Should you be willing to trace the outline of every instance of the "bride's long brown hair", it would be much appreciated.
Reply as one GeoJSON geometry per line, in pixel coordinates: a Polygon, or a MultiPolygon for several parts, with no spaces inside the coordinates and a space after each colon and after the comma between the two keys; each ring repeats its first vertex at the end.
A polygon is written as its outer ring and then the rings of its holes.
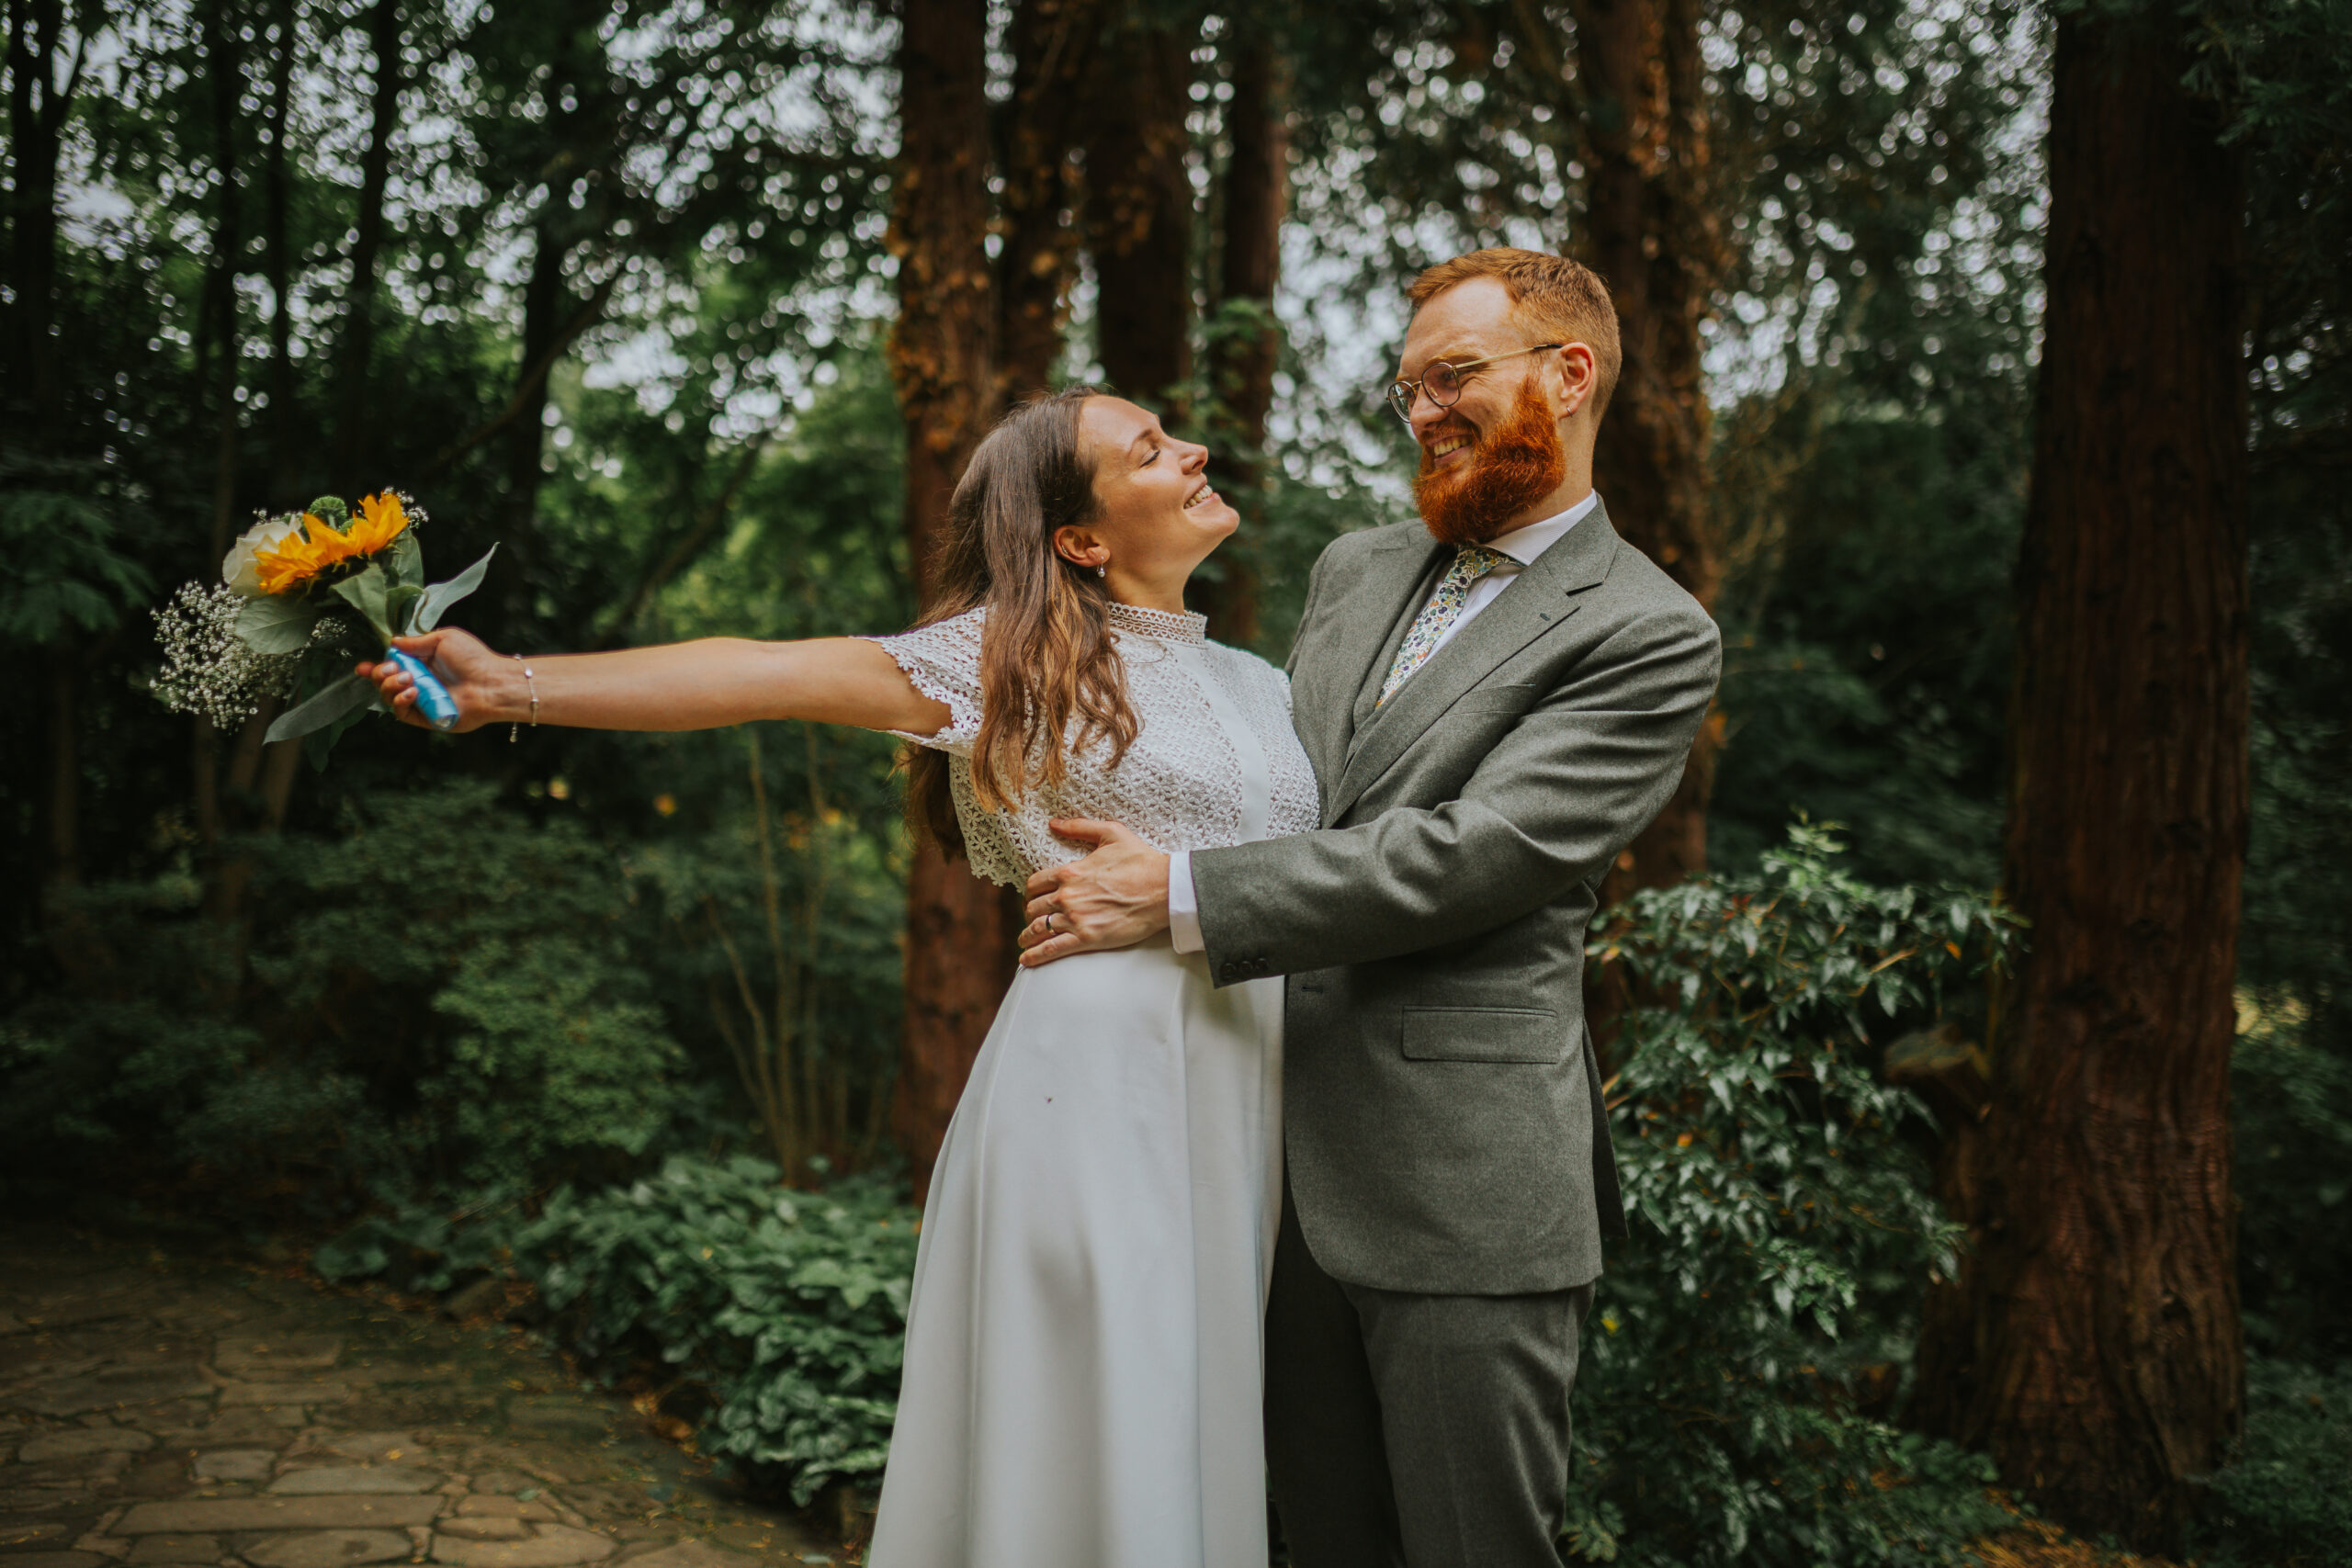
{"type": "MultiPolygon", "coordinates": [[[[1109,595],[1098,575],[1059,556],[1052,542],[1058,528],[1087,523],[1095,512],[1094,468],[1080,435],[1083,406],[1100,389],[1076,387],[1021,403],[979,444],[952,497],[946,528],[933,564],[933,592],[919,626],[985,607],[981,658],[982,718],[972,757],[974,795],[985,808],[1016,802],[1032,787],[1058,785],[1068,774],[1064,739],[1077,720],[1076,750],[1108,739],[1114,767],[1138,734],[1121,661],[1109,630],[1109,595]]],[[[922,748],[910,760],[909,817],[952,855],[964,852],[944,753],[922,748]]]]}

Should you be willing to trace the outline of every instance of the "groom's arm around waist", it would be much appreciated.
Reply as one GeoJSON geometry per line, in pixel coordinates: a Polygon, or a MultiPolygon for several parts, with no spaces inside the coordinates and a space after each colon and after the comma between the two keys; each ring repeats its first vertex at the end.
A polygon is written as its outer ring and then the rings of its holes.
{"type": "Polygon", "coordinates": [[[1692,603],[1686,610],[1651,614],[1625,625],[1585,657],[1494,744],[1451,800],[1394,807],[1362,823],[1193,853],[1189,863],[1209,973],[1230,980],[1374,961],[1461,940],[1506,924],[1555,899],[1579,882],[1596,882],[1673,794],[1720,673],[1720,637],[1713,622],[1692,603]]]}

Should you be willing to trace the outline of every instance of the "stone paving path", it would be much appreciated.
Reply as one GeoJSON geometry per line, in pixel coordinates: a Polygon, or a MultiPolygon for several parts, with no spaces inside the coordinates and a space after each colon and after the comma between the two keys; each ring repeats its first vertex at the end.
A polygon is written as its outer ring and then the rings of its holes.
{"type": "Polygon", "coordinates": [[[224,1568],[345,1568],[392,1562],[484,1568],[776,1568],[846,1560],[839,1545],[815,1541],[797,1519],[736,1499],[703,1461],[661,1440],[625,1403],[573,1385],[561,1366],[501,1326],[457,1325],[247,1268],[54,1231],[0,1227],[0,1568],[101,1568],[218,1564],[224,1568]]]}

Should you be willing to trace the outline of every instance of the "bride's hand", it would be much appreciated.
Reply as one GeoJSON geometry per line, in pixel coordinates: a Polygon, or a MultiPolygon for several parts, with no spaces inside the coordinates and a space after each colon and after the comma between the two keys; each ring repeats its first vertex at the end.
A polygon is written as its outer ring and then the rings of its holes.
{"type": "MultiPolygon", "coordinates": [[[[514,661],[492,650],[475,636],[461,629],[448,626],[422,636],[394,638],[393,649],[422,660],[444,686],[459,711],[454,731],[464,732],[501,720],[508,686],[517,678],[514,661]]],[[[377,685],[383,701],[400,721],[432,729],[430,723],[416,713],[414,681],[398,663],[390,660],[360,662],[357,672],[377,685]]]]}

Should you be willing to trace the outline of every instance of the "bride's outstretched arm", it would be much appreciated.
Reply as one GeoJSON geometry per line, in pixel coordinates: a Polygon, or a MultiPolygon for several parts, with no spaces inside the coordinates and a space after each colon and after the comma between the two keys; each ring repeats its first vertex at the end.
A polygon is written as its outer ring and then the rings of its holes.
{"type": "MultiPolygon", "coordinates": [[[[492,650],[469,632],[451,627],[395,641],[395,647],[426,661],[458,705],[458,730],[516,721],[616,730],[671,731],[718,728],[752,720],[794,718],[933,735],[952,717],[948,705],[919,692],[883,647],[850,637],[777,642],[721,638],[596,653],[516,658],[492,650]]],[[[397,717],[420,726],[412,680],[390,661],[358,665],[361,675],[375,682],[397,717]]]]}

